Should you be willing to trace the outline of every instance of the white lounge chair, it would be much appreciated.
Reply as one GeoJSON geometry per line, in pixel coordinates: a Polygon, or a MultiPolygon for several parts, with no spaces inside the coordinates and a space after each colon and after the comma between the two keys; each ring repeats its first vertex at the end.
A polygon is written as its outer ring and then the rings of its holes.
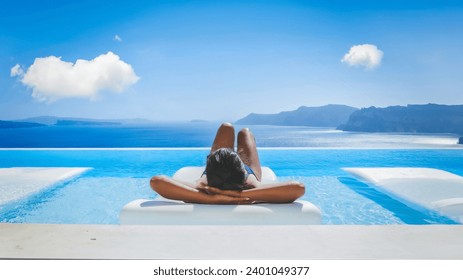
{"type": "Polygon", "coordinates": [[[457,175],[443,170],[430,168],[344,168],[344,170],[361,180],[367,183],[386,194],[417,210],[430,210],[452,219],[463,224],[463,177],[457,175]]]}
{"type": "MultiPolygon", "coordinates": [[[[296,225],[321,224],[321,214],[320,209],[311,203],[303,200],[298,200],[292,203],[286,204],[272,204],[268,203],[249,205],[210,205],[186,203],[179,201],[171,200],[160,197],[153,200],[141,199],[135,200],[124,206],[120,213],[120,224],[145,225],[296,225]]],[[[174,174],[173,178],[185,181],[193,181],[200,177],[205,167],[185,167],[180,169],[174,174]]],[[[262,182],[272,182],[277,180],[276,176],[272,170],[267,167],[262,167],[262,182]]]]}

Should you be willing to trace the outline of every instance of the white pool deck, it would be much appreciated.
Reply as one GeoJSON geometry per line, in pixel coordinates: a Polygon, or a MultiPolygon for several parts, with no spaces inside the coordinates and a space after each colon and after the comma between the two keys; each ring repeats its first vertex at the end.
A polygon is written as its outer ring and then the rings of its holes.
{"type": "MultiPolygon", "coordinates": [[[[219,226],[171,225],[167,226],[151,225],[78,225],[56,224],[22,224],[0,223],[0,259],[168,259],[175,260],[192,259],[196,260],[209,259],[305,259],[338,260],[353,259],[357,260],[422,259],[440,260],[463,259],[463,225],[391,225],[369,226],[327,225],[315,225],[219,226]]],[[[16,179],[21,178],[16,171],[11,169],[16,179]]]]}
{"type": "Polygon", "coordinates": [[[425,259],[438,260],[463,259],[463,226],[446,226],[442,225],[422,226],[343,226],[327,225],[305,226],[129,226],[107,225],[67,225],[25,224],[0,224],[0,259],[7,259],[181,259],[295,259],[350,260],[425,259]]]}

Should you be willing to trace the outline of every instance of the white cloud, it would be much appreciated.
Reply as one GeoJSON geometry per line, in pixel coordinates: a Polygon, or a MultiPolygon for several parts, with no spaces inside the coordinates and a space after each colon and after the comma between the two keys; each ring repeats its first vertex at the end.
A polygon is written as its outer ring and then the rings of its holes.
{"type": "MultiPolygon", "coordinates": [[[[132,66],[121,60],[118,55],[109,52],[99,56],[92,60],[87,60],[79,59],[74,63],[62,61],[60,57],[51,56],[42,58],[36,58],[34,62],[22,77],[21,82],[33,90],[32,96],[40,101],[47,102],[52,102],[60,99],[71,98],[85,98],[92,99],[96,98],[99,92],[103,90],[108,90],[114,92],[121,92],[131,85],[136,83],[139,79],[133,70],[132,66]]],[[[17,73],[19,68],[12,67],[11,73],[17,73]]]]}
{"type": "Polygon", "coordinates": [[[368,69],[372,69],[380,65],[384,54],[382,51],[377,48],[377,46],[370,44],[364,44],[360,45],[356,45],[351,47],[348,53],[344,55],[343,59],[341,61],[351,66],[359,66],[364,67],[368,69]]]}
{"type": "Polygon", "coordinates": [[[17,76],[21,76],[25,73],[24,72],[22,68],[19,64],[17,64],[11,68],[10,72],[10,76],[13,77],[17,76]]]}
{"type": "Polygon", "coordinates": [[[114,40],[120,42],[122,42],[122,38],[118,35],[116,34],[113,39],[114,40]]]}

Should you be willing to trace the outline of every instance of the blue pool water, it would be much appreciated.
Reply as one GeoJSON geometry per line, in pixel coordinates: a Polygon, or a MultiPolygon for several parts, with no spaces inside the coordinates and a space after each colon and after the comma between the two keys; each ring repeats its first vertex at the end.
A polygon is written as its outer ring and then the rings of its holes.
{"type": "MultiPolygon", "coordinates": [[[[0,167],[91,167],[91,170],[72,180],[56,185],[22,200],[0,206],[0,221],[20,223],[74,223],[97,224],[117,224],[119,211],[126,203],[139,198],[153,198],[157,195],[149,189],[149,178],[155,174],[164,174],[171,175],[178,169],[184,166],[196,166],[204,164],[208,149],[158,149],[124,150],[118,149],[100,150],[88,149],[68,150],[64,149],[0,150],[0,167]]],[[[259,150],[262,164],[272,168],[280,180],[296,179],[305,183],[307,191],[304,199],[309,200],[322,209],[324,224],[450,224],[455,223],[444,217],[430,213],[418,212],[358,181],[340,169],[344,167],[430,167],[442,169],[463,176],[463,149],[349,149],[263,148],[259,150]]]]}
{"type": "MultiPolygon", "coordinates": [[[[217,129],[218,123],[161,123],[145,125],[98,126],[50,126],[30,128],[0,129],[0,167],[91,167],[91,170],[72,180],[55,185],[21,200],[0,205],[0,222],[35,223],[62,223],[117,224],[119,211],[126,203],[139,198],[153,198],[157,195],[149,188],[149,178],[156,174],[171,175],[181,167],[204,165],[207,152],[217,129]]],[[[371,187],[361,183],[342,171],[342,167],[430,167],[442,169],[463,176],[463,150],[461,145],[457,145],[458,135],[362,133],[343,132],[328,128],[265,126],[251,126],[258,144],[262,164],[272,168],[280,180],[300,180],[307,186],[305,198],[321,208],[324,224],[402,224],[454,223],[448,219],[431,213],[418,212],[376,191],[371,187]]]]}

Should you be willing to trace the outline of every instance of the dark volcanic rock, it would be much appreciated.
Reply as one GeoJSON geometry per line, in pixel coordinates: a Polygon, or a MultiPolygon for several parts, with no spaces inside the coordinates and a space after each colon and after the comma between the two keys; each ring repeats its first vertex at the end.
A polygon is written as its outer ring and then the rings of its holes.
{"type": "Polygon", "coordinates": [[[402,132],[425,133],[463,133],[463,105],[446,105],[428,104],[426,105],[421,105],[395,106],[384,108],[371,107],[362,109],[353,113],[346,124],[339,126],[338,129],[346,131],[375,132],[402,132]]]}
{"type": "Polygon", "coordinates": [[[259,125],[272,125],[295,126],[304,126],[327,127],[336,127],[348,121],[350,115],[359,109],[343,105],[325,105],[327,106],[315,107],[310,107],[302,106],[297,109],[298,110],[281,112],[276,114],[255,114],[253,113],[235,122],[236,124],[259,125]]]}

